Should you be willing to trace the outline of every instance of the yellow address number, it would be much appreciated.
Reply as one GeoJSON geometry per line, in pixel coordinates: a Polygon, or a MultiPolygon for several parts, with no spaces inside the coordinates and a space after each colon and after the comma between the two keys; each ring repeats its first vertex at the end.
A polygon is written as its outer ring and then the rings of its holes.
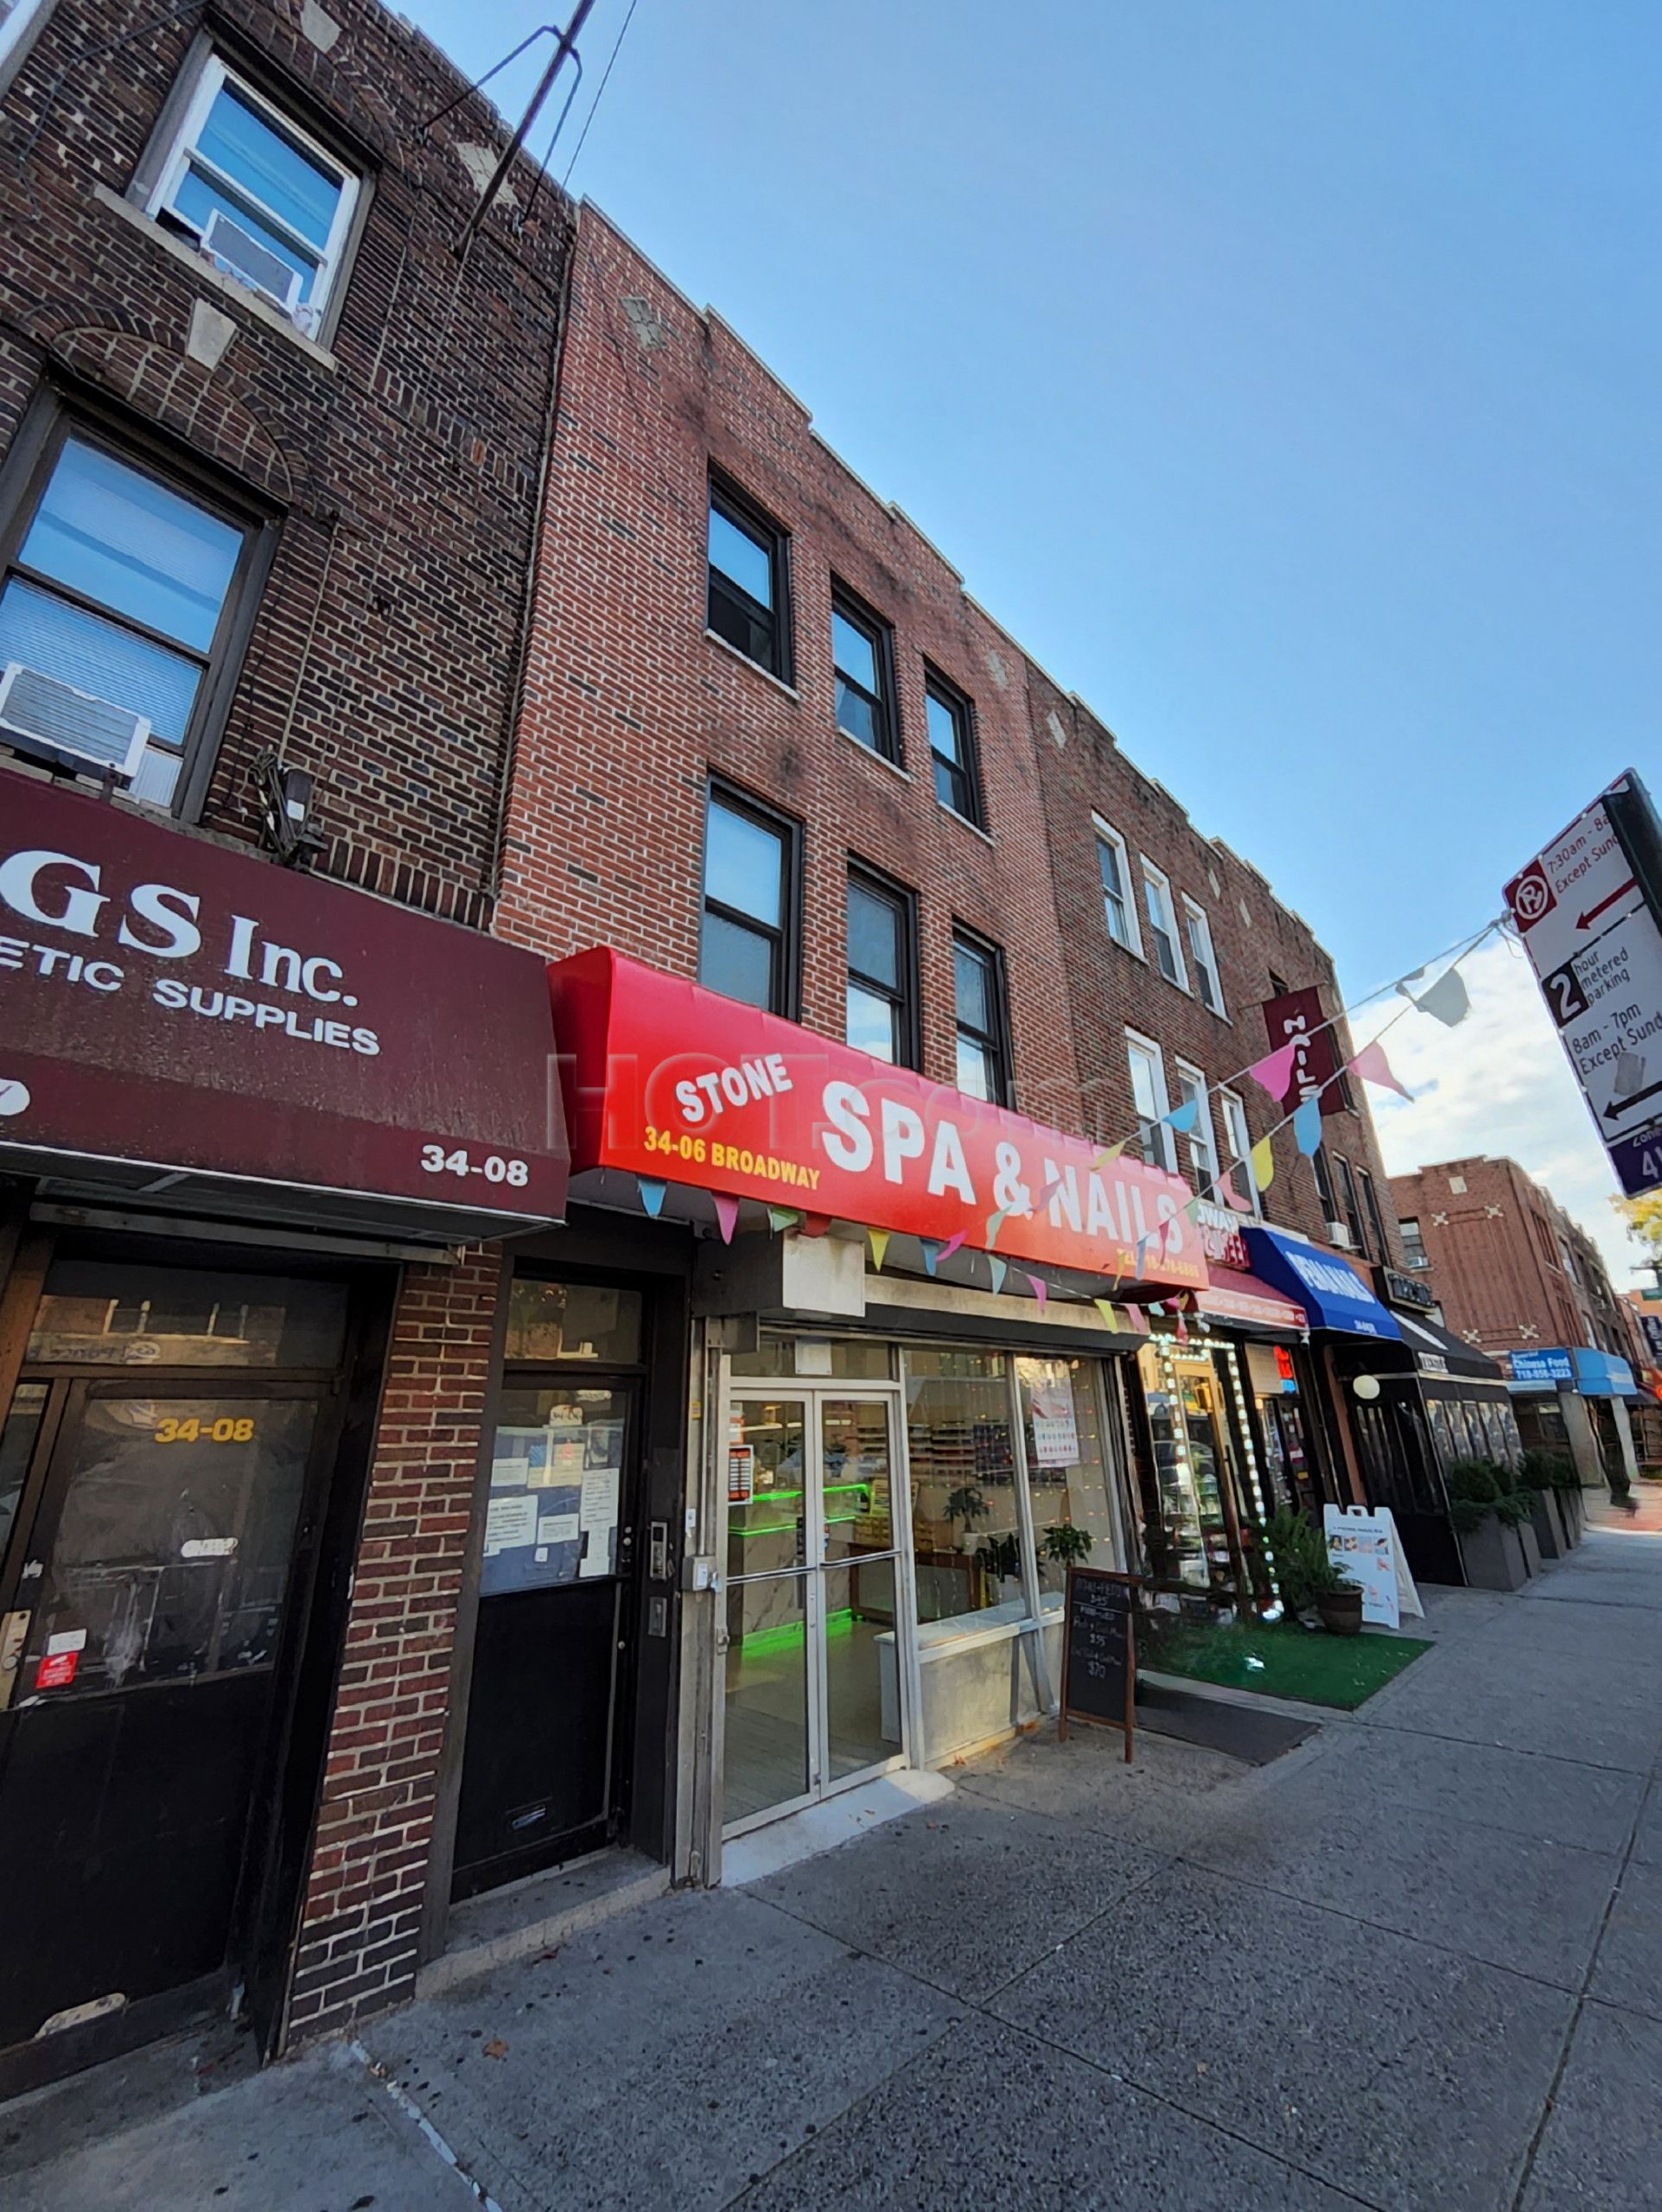
{"type": "Polygon", "coordinates": [[[218,1443],[247,1442],[253,1438],[255,1425],[253,1418],[223,1416],[207,1423],[195,1417],[163,1419],[155,1431],[154,1440],[159,1444],[204,1441],[218,1443]]]}

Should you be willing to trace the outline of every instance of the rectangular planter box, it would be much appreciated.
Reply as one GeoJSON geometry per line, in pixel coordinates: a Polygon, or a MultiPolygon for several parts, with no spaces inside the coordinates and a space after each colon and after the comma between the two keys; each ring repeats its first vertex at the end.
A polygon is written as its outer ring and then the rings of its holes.
{"type": "Polygon", "coordinates": [[[1533,1529],[1541,1556],[1545,1560],[1557,1560],[1566,1555],[1571,1542],[1557,1493],[1550,1489],[1534,1493],[1533,1529]]]}
{"type": "Polygon", "coordinates": [[[1513,1532],[1520,1541],[1527,1573],[1533,1575],[1540,1573],[1542,1565],[1542,1556],[1532,1522],[1524,1522],[1513,1532]]]}
{"type": "Polygon", "coordinates": [[[1563,1523],[1567,1541],[1572,1548],[1580,1541],[1584,1529],[1584,1511],[1581,1491],[1577,1488],[1557,1490],[1552,1493],[1557,1502],[1563,1523]]]}
{"type": "Polygon", "coordinates": [[[1523,1587],[1528,1578],[1528,1567],[1518,1532],[1504,1526],[1490,1513],[1474,1533],[1459,1535],[1458,1541],[1469,1586],[1479,1588],[1512,1591],[1523,1587]]]}

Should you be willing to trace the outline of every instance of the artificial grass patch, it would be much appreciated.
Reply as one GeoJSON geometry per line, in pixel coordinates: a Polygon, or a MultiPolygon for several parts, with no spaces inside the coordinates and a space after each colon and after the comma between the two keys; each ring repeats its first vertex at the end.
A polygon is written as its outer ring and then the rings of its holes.
{"type": "Polygon", "coordinates": [[[1358,1707],[1431,1645],[1425,1640],[1367,1631],[1349,1638],[1283,1623],[1280,1624],[1177,1630],[1139,1647],[1139,1659],[1154,1671],[1349,1710],[1358,1707]]]}

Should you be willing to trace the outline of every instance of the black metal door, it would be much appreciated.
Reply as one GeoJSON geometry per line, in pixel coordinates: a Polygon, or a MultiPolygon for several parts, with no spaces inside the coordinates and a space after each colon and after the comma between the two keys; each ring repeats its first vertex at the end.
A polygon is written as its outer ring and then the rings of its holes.
{"type": "Polygon", "coordinates": [[[627,1738],[634,1694],[639,1401],[635,1380],[617,1374],[543,1382],[525,1376],[504,1390],[495,1439],[458,1815],[453,1893],[459,1899],[579,1855],[609,1840],[624,1823],[627,1738]]]}
{"type": "Polygon", "coordinates": [[[130,1370],[119,1379],[35,1384],[41,1416],[21,1497],[0,1640],[0,2051],[39,2053],[6,2068],[13,2083],[131,2044],[201,2007],[223,1988],[246,1870],[252,1811],[266,1763],[300,1541],[309,1531],[334,1423],[331,1386],[210,1374],[137,1379],[130,1370]]]}

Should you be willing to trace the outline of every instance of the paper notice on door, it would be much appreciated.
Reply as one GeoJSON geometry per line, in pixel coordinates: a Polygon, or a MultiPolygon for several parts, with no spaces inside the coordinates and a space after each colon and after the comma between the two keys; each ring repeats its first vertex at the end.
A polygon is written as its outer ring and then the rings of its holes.
{"type": "Polygon", "coordinates": [[[581,1578],[601,1576],[612,1573],[621,1491],[621,1469],[614,1467],[585,1469],[583,1479],[579,1510],[580,1526],[587,1541],[579,1570],[581,1578]]]}
{"type": "Polygon", "coordinates": [[[519,1489],[547,1480],[548,1437],[543,1427],[504,1427],[496,1431],[491,1478],[493,1491],[519,1489]]]}
{"type": "Polygon", "coordinates": [[[493,1557],[506,1549],[532,1544],[537,1539],[537,1503],[534,1497],[523,1494],[505,1493],[492,1496],[487,1509],[484,1549],[485,1557],[493,1557]]]}
{"type": "Polygon", "coordinates": [[[1080,1456],[1076,1412],[1071,1380],[1065,1377],[1048,1381],[1035,1388],[1033,1394],[1032,1427],[1036,1461],[1041,1466],[1062,1466],[1076,1465],[1080,1456]]]}
{"type": "Polygon", "coordinates": [[[48,1634],[45,1647],[46,1655],[51,1656],[67,1652],[80,1652],[86,1647],[88,1633],[86,1628],[48,1634]]]}
{"type": "Polygon", "coordinates": [[[579,1540],[582,1531],[580,1514],[574,1512],[538,1514],[536,1524],[536,1542],[541,1546],[575,1542],[579,1540]]]}

